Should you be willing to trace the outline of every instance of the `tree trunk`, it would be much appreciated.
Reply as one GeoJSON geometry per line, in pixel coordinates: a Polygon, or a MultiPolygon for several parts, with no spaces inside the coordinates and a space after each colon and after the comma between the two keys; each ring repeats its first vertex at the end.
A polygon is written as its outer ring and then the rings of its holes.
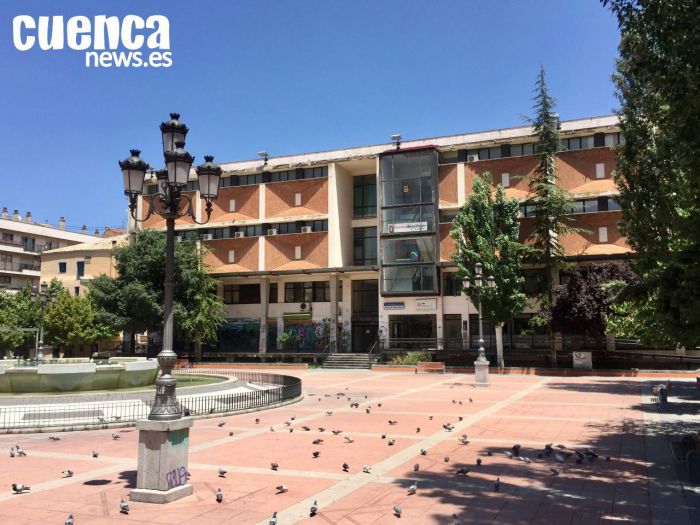
{"type": "Polygon", "coordinates": [[[499,323],[495,325],[496,348],[497,354],[497,364],[498,368],[504,368],[503,347],[503,329],[504,323],[499,323]]]}

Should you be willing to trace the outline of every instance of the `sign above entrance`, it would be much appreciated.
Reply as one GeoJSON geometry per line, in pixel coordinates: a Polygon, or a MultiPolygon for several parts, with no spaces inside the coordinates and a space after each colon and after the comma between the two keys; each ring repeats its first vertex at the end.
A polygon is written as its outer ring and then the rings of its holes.
{"type": "Polygon", "coordinates": [[[436,310],[437,306],[437,302],[436,299],[417,299],[416,302],[416,310],[436,310]]]}
{"type": "Polygon", "coordinates": [[[394,302],[384,302],[384,309],[387,310],[403,310],[406,304],[402,301],[396,301],[394,302]]]}
{"type": "Polygon", "coordinates": [[[397,223],[388,225],[388,233],[410,233],[428,231],[428,222],[412,222],[410,223],[397,223]]]}

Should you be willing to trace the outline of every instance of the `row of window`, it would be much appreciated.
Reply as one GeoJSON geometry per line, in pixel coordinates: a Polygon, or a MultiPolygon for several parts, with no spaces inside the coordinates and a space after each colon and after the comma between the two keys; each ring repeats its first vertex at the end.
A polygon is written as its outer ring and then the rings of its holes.
{"type": "MultiPolygon", "coordinates": [[[[83,277],[85,273],[85,261],[76,261],[76,278],[79,279],[83,277]]],[[[58,274],[67,274],[67,262],[58,262],[58,274]]]]}
{"type": "Polygon", "coordinates": [[[276,235],[296,233],[302,233],[302,229],[309,228],[311,232],[324,232],[328,231],[328,220],[316,220],[314,221],[303,221],[242,226],[237,226],[221,228],[211,228],[193,231],[184,231],[178,233],[186,240],[196,240],[202,238],[206,235],[211,235],[213,239],[223,239],[241,237],[254,237],[270,235],[276,235]],[[276,232],[272,234],[272,229],[276,232]]]}
{"type": "Polygon", "coordinates": [[[357,176],[353,177],[353,218],[371,217],[375,217],[377,212],[376,187],[376,175],[366,175],[362,176],[357,176]]]}
{"type": "MultiPolygon", "coordinates": [[[[330,281],[308,281],[300,282],[284,283],[284,303],[330,302],[330,281]]],[[[261,304],[261,284],[232,284],[223,286],[223,300],[225,304],[261,304]]],[[[278,302],[278,283],[269,283],[268,302],[273,304],[278,302]]],[[[338,301],[342,301],[342,281],[339,280],[338,301]]]]}
{"type": "MultiPolygon", "coordinates": [[[[447,151],[439,153],[439,164],[445,164],[489,160],[537,154],[537,142],[522,144],[504,144],[492,147],[447,151]]],[[[560,151],[570,151],[600,147],[612,147],[625,142],[622,133],[598,133],[584,137],[562,138],[560,142],[560,151]]]]}
{"type": "MultiPolygon", "coordinates": [[[[621,208],[618,198],[610,197],[600,197],[591,199],[577,199],[572,202],[571,213],[576,214],[589,213],[607,211],[619,211],[621,208]]],[[[536,215],[536,205],[527,202],[520,205],[519,214],[520,217],[532,217],[536,215]]]]}

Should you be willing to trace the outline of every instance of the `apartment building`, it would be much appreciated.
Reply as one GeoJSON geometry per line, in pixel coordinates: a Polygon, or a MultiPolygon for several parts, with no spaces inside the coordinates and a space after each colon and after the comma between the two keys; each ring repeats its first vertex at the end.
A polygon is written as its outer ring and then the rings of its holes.
{"type": "Polygon", "coordinates": [[[28,282],[32,285],[39,285],[41,273],[41,254],[48,250],[69,246],[74,244],[94,241],[97,237],[88,234],[85,228],[81,233],[65,231],[65,219],[61,217],[56,227],[48,224],[34,221],[29,211],[23,218],[16,209],[10,217],[7,208],[3,208],[0,217],[0,288],[11,291],[21,290],[28,282]]]}
{"type": "MultiPolygon", "coordinates": [[[[521,201],[521,237],[525,240],[532,227],[528,178],[539,164],[531,127],[519,127],[360,147],[221,164],[224,174],[209,224],[200,227],[187,218],[177,222],[178,237],[198,240],[210,250],[205,260],[220,283],[219,291],[226,305],[227,323],[213,354],[276,352],[280,334],[288,334],[289,345],[299,351],[317,351],[332,343],[341,351],[366,352],[377,340],[426,339],[457,341],[472,337],[477,310],[461,292],[451,257],[455,246],[449,235],[451,221],[471,193],[474,177],[487,170],[508,195],[521,201]]],[[[559,183],[575,197],[572,213],[585,230],[562,239],[569,259],[582,264],[628,257],[630,249],[616,227],[621,213],[612,174],[616,167],[612,147],[622,140],[614,115],[561,122],[562,150],[557,156],[559,183]]],[[[529,308],[506,328],[506,347],[524,328],[533,310],[529,308]]],[[[155,180],[149,180],[138,211],[144,215],[149,197],[156,192],[155,180]]],[[[188,189],[197,205],[197,218],[203,219],[204,209],[193,179],[188,189]]],[[[141,225],[129,227],[164,228],[164,220],[154,216],[141,225]]],[[[528,270],[526,287],[531,293],[536,285],[536,271],[528,270]]]]}

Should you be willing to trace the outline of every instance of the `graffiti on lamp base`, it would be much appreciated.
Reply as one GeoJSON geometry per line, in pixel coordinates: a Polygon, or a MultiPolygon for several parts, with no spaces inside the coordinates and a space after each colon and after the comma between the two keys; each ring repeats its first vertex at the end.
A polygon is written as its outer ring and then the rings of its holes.
{"type": "Polygon", "coordinates": [[[183,466],[178,467],[166,473],[166,480],[168,485],[168,489],[170,489],[186,484],[187,480],[187,469],[183,466]]]}

